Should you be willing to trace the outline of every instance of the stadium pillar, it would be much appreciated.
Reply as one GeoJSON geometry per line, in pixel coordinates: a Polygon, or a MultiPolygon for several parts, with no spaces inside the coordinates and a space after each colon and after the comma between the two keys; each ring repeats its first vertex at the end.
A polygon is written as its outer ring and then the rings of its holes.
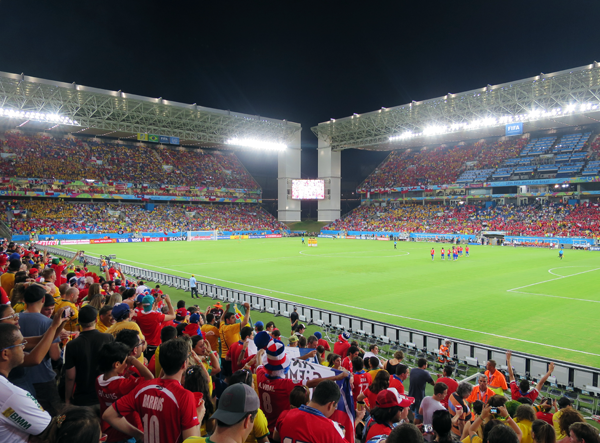
{"type": "Polygon", "coordinates": [[[284,223],[301,221],[301,200],[291,200],[291,179],[301,179],[301,132],[297,131],[287,149],[279,152],[278,157],[278,220],[284,223]]]}
{"type": "Polygon", "coordinates": [[[333,151],[328,142],[319,137],[318,144],[318,178],[325,180],[325,188],[326,192],[325,199],[318,202],[318,222],[329,222],[340,218],[341,174],[341,151],[333,151]]]}

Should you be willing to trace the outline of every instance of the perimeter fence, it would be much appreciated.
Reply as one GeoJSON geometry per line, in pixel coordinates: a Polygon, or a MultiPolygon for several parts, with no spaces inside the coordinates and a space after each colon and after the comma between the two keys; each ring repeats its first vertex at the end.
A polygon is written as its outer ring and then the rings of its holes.
{"type": "MultiPolygon", "coordinates": [[[[368,344],[377,344],[392,351],[403,350],[409,362],[415,362],[419,358],[426,358],[434,368],[442,369],[437,361],[438,350],[445,339],[452,340],[452,353],[456,366],[457,374],[466,376],[470,369],[485,369],[485,363],[491,359],[496,361],[500,370],[506,374],[506,349],[437,334],[324,309],[263,295],[202,282],[197,282],[199,295],[227,303],[241,303],[248,302],[253,310],[270,313],[274,315],[288,317],[296,306],[301,322],[320,326],[334,341],[339,333],[349,332],[352,338],[368,344]]],[[[543,389],[542,395],[557,397],[564,395],[570,398],[583,407],[584,412],[594,414],[600,407],[599,368],[554,359],[555,369],[547,384],[543,389]]],[[[549,359],[536,355],[513,351],[512,363],[516,378],[526,378],[536,382],[547,372],[549,359]]],[[[124,274],[142,280],[168,286],[189,292],[189,279],[183,277],[119,263],[124,274]]],[[[43,246],[52,254],[72,259],[76,252],[49,246],[43,246]]],[[[102,263],[100,258],[86,254],[85,258],[89,264],[98,266],[102,263]]]]}

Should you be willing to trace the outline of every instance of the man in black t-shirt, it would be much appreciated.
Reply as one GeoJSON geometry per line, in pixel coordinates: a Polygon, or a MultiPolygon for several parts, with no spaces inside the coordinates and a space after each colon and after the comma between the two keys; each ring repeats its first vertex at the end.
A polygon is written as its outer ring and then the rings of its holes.
{"type": "Polygon", "coordinates": [[[291,333],[294,334],[297,328],[299,319],[299,316],[297,312],[297,308],[295,306],[290,316],[291,326],[291,333]]]}
{"type": "Polygon", "coordinates": [[[104,344],[114,341],[113,336],[99,331],[95,329],[98,313],[94,307],[88,305],[81,308],[79,312],[79,321],[82,331],[78,337],[67,344],[65,351],[65,363],[64,367],[66,371],[65,390],[65,402],[68,404],[72,403],[79,406],[93,406],[99,403],[95,388],[95,382],[100,373],[97,368],[99,351],[104,344]]]}
{"type": "Polygon", "coordinates": [[[409,397],[413,397],[415,400],[411,408],[411,409],[415,415],[415,423],[417,424],[422,422],[423,418],[419,413],[420,405],[425,395],[425,387],[427,383],[435,385],[430,373],[426,370],[428,365],[427,360],[421,357],[417,362],[417,368],[413,368],[410,373],[409,397]]]}

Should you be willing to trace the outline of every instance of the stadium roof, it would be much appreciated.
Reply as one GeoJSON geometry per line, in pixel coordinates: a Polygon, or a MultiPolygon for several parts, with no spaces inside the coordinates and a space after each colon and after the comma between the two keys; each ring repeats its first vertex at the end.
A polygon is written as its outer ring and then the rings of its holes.
{"type": "Polygon", "coordinates": [[[521,80],[477,89],[465,92],[407,104],[320,123],[311,129],[316,135],[329,143],[335,151],[352,148],[379,150],[389,150],[457,142],[495,136],[505,136],[505,124],[523,122],[524,132],[572,127],[600,122],[600,64],[595,62],[590,65],[549,74],[544,74],[521,80]]]}
{"type": "Polygon", "coordinates": [[[147,133],[179,138],[181,145],[207,147],[232,148],[224,142],[233,138],[257,139],[269,142],[286,143],[293,134],[301,130],[300,124],[281,120],[203,107],[195,104],[185,104],[158,98],[145,97],[118,91],[103,90],[71,83],[64,83],[16,74],[0,72],[0,121],[3,127],[32,127],[38,130],[55,129],[60,132],[69,132],[96,136],[135,140],[138,133],[147,133]]]}

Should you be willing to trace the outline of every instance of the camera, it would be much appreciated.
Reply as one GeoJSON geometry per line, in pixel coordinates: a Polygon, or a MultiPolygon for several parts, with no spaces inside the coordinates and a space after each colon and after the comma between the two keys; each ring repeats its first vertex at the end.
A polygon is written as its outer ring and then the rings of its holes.
{"type": "Polygon", "coordinates": [[[424,433],[431,433],[433,432],[433,428],[431,424],[424,424],[423,427],[424,433]]]}
{"type": "Polygon", "coordinates": [[[496,408],[491,408],[490,411],[491,414],[496,414],[498,413],[498,409],[496,408]]]}

